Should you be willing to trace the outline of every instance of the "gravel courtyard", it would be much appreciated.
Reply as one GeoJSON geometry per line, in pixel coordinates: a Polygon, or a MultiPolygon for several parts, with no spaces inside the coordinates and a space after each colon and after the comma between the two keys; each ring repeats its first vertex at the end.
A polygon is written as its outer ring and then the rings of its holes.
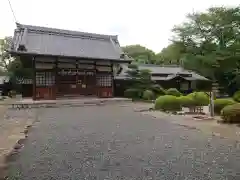
{"type": "Polygon", "coordinates": [[[132,104],[118,104],[112,105],[101,106],[71,107],[42,109],[38,111],[39,117],[38,122],[33,126],[25,143],[23,148],[14,161],[10,163],[9,175],[8,179],[23,180],[103,180],[194,180],[206,180],[210,179],[219,180],[236,180],[240,179],[240,144],[236,142],[216,137],[212,137],[195,130],[173,124],[165,119],[156,119],[138,112],[134,112],[132,104]]]}

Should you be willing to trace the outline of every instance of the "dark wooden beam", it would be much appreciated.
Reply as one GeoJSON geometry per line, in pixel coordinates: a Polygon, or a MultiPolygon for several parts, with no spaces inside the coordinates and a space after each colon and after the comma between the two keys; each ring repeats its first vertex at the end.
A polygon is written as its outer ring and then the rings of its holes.
{"type": "Polygon", "coordinates": [[[57,55],[41,54],[33,53],[18,51],[9,51],[9,52],[12,56],[21,55],[28,55],[42,57],[57,57],[64,58],[79,59],[86,60],[101,61],[109,61],[113,62],[126,63],[131,63],[132,61],[133,60],[128,60],[112,59],[108,59],[104,58],[104,59],[99,58],[83,57],[71,56],[57,55]]]}
{"type": "Polygon", "coordinates": [[[113,63],[111,63],[111,70],[112,84],[112,97],[113,97],[115,92],[114,85],[114,80],[113,67],[113,63]]]}
{"type": "Polygon", "coordinates": [[[94,68],[95,72],[97,72],[97,68],[96,61],[94,61],[94,68]]]}
{"type": "Polygon", "coordinates": [[[32,57],[32,61],[33,75],[32,79],[33,85],[33,100],[36,100],[36,73],[35,60],[35,56],[32,57]]]}
{"type": "Polygon", "coordinates": [[[191,88],[192,82],[191,81],[188,81],[188,90],[193,88],[191,88]]]}
{"type": "Polygon", "coordinates": [[[46,61],[36,61],[36,63],[51,64],[55,63],[54,62],[46,61]]]}
{"type": "Polygon", "coordinates": [[[58,57],[56,57],[55,60],[55,98],[57,96],[59,83],[58,72],[59,71],[58,68],[58,57]]]}
{"type": "Polygon", "coordinates": [[[97,78],[98,74],[97,70],[96,61],[94,61],[94,65],[95,77],[95,88],[94,86],[95,90],[95,95],[98,96],[99,96],[99,88],[97,84],[97,78]]]}
{"type": "Polygon", "coordinates": [[[80,63],[80,62],[76,60],[75,62],[71,62],[59,61],[59,63],[64,64],[75,64],[76,61],[76,64],[81,64],[88,65],[92,65],[95,63],[88,62],[84,62],[80,63]]]}
{"type": "Polygon", "coordinates": [[[111,65],[105,65],[101,64],[103,65],[99,64],[96,64],[96,67],[111,67],[111,65]]]}

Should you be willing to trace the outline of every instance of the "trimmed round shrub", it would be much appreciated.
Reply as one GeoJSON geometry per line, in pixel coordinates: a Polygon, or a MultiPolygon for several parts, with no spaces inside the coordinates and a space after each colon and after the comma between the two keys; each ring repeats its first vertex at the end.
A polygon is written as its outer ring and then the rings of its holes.
{"type": "Polygon", "coordinates": [[[180,101],[176,96],[168,95],[163,95],[165,96],[161,96],[156,99],[155,104],[155,109],[159,110],[168,111],[179,111],[181,110],[181,106],[180,101]]]}
{"type": "Polygon", "coordinates": [[[240,123],[240,103],[236,103],[238,104],[229,105],[223,108],[221,112],[221,116],[223,120],[223,122],[228,123],[240,123]]]}
{"type": "Polygon", "coordinates": [[[143,93],[142,99],[143,98],[145,100],[153,100],[155,95],[154,94],[151,90],[145,90],[143,93]]]}
{"type": "Polygon", "coordinates": [[[218,99],[214,100],[214,111],[216,114],[220,114],[222,109],[226,106],[236,104],[236,102],[232,99],[226,99],[222,98],[224,99],[218,99]]]}
{"type": "Polygon", "coordinates": [[[234,101],[239,102],[240,102],[240,91],[238,91],[234,93],[233,97],[234,101]]]}
{"type": "Polygon", "coordinates": [[[128,98],[134,99],[138,99],[141,98],[141,94],[142,94],[141,90],[132,88],[128,89],[127,88],[124,92],[124,96],[128,98]]]}
{"type": "Polygon", "coordinates": [[[193,99],[193,106],[208,106],[209,104],[209,97],[206,93],[202,92],[194,92],[187,95],[187,96],[193,99]]]}
{"type": "Polygon", "coordinates": [[[182,107],[190,107],[194,106],[194,101],[192,97],[188,96],[182,96],[178,97],[178,98],[182,107]]]}
{"type": "Polygon", "coordinates": [[[165,88],[162,88],[159,84],[155,84],[151,86],[150,89],[151,91],[152,89],[152,92],[158,96],[163,95],[167,94],[166,93],[164,89],[165,88]]]}
{"type": "Polygon", "coordinates": [[[166,93],[168,95],[170,95],[178,97],[182,95],[176,88],[171,88],[167,90],[166,93]]]}

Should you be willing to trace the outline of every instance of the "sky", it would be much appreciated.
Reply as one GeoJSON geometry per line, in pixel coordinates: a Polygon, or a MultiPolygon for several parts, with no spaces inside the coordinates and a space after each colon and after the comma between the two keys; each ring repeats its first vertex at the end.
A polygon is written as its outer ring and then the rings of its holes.
{"type": "MultiPolygon", "coordinates": [[[[172,36],[171,30],[173,26],[181,23],[185,21],[186,14],[198,11],[203,11],[212,6],[229,6],[240,5],[239,0],[10,0],[18,22],[24,24],[42,26],[87,32],[114,35],[118,35],[119,41],[122,46],[134,44],[140,44],[156,52],[160,52],[162,48],[166,47],[170,42],[169,40],[172,36]]],[[[8,0],[0,0],[0,23],[0,38],[7,36],[12,36],[15,28],[15,22],[9,5],[8,0]]]]}

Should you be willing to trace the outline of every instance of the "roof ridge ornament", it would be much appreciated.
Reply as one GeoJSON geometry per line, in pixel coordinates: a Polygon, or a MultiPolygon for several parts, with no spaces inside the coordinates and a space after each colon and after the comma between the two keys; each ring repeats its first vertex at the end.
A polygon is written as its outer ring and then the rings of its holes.
{"type": "Polygon", "coordinates": [[[25,27],[23,32],[22,35],[21,40],[19,44],[18,50],[21,51],[27,51],[26,47],[26,43],[27,33],[28,29],[25,27]]]}

